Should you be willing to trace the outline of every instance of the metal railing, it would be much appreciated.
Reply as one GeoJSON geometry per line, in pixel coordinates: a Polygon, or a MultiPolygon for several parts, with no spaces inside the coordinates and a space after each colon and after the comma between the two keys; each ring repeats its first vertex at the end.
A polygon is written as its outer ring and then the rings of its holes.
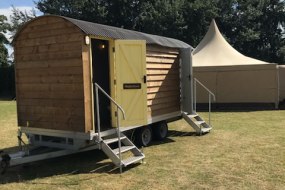
{"type": "Polygon", "coordinates": [[[125,112],[121,106],[114,100],[96,83],[94,83],[95,86],[96,102],[97,121],[98,135],[99,140],[101,140],[101,131],[100,120],[99,95],[99,90],[114,104],[116,105],[117,121],[117,127],[118,145],[119,152],[120,166],[120,173],[122,173],[122,163],[121,146],[121,141],[120,124],[120,116],[119,109],[122,113],[123,117],[124,120],[125,118],[125,112]]]}
{"type": "Polygon", "coordinates": [[[193,105],[194,103],[193,107],[195,112],[196,112],[197,96],[197,83],[203,87],[209,94],[209,107],[208,116],[209,122],[209,126],[211,126],[211,101],[213,96],[213,101],[215,101],[216,100],[215,95],[215,94],[208,89],[203,83],[198,80],[199,79],[194,78],[194,87],[193,91],[194,91],[193,105]]]}

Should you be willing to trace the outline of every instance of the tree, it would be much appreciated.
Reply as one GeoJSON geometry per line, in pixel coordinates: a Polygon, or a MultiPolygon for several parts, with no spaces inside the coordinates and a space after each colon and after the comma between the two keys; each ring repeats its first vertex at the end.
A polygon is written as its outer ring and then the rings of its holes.
{"type": "Polygon", "coordinates": [[[39,0],[36,4],[37,8],[42,12],[45,14],[59,15],[88,21],[102,23],[107,23],[106,16],[108,12],[107,13],[106,7],[108,3],[107,1],[101,0],[72,0],[74,1],[66,0],[39,0]]]}
{"type": "Polygon", "coordinates": [[[36,17],[36,13],[35,9],[33,9],[29,12],[25,11],[27,10],[23,11],[22,11],[18,9],[13,6],[12,9],[12,15],[10,16],[11,22],[10,33],[11,31],[12,37],[11,36],[12,40],[19,29],[20,29],[22,25],[36,17]]]}
{"type": "Polygon", "coordinates": [[[284,54],[282,54],[282,48],[285,44],[284,38],[282,36],[282,31],[278,28],[279,23],[284,22],[285,16],[285,2],[277,0],[239,0],[235,1],[232,1],[231,11],[226,13],[220,13],[217,19],[221,27],[220,27],[223,33],[234,47],[245,55],[256,58],[266,61],[280,63],[285,62],[284,54]]]}
{"type": "Polygon", "coordinates": [[[218,10],[217,1],[215,0],[199,1],[201,0],[189,0],[191,1],[186,1],[183,10],[184,17],[186,21],[187,25],[187,30],[185,36],[183,40],[187,42],[193,46],[194,47],[196,47],[202,39],[206,33],[210,24],[211,20],[217,17],[218,15],[218,10]]]}
{"type": "Polygon", "coordinates": [[[9,44],[9,42],[5,35],[5,34],[10,27],[10,26],[7,21],[7,17],[3,15],[0,15],[0,67],[7,67],[8,65],[8,51],[5,45],[9,44]]]}
{"type": "Polygon", "coordinates": [[[183,16],[183,10],[184,0],[175,0],[177,1],[169,0],[158,0],[156,1],[142,1],[140,8],[140,14],[138,14],[137,23],[135,29],[145,32],[153,34],[176,38],[183,40],[185,33],[187,30],[187,26],[185,20],[183,16]]]}
{"type": "Polygon", "coordinates": [[[222,32],[231,45],[232,45],[239,51],[246,55],[271,62],[285,63],[284,51],[285,47],[285,43],[281,32],[278,28],[278,23],[285,23],[285,1],[275,0],[210,0],[206,1],[194,0],[116,0],[75,0],[71,1],[67,0],[39,0],[36,4],[38,9],[45,14],[54,14],[120,27],[179,39],[188,43],[194,47],[200,42],[205,34],[212,19],[215,18],[222,32]]]}

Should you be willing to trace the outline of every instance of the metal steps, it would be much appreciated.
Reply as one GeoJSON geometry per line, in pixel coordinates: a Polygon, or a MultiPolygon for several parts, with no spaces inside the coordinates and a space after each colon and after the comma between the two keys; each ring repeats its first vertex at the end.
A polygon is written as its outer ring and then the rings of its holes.
{"type": "MultiPolygon", "coordinates": [[[[123,153],[135,148],[135,146],[122,146],[121,149],[121,153],[123,153]]],[[[113,149],[113,152],[118,155],[119,153],[119,148],[115,148],[117,149],[113,149]]]]}
{"type": "MultiPolygon", "coordinates": [[[[106,144],[111,144],[115,142],[118,142],[119,138],[118,140],[118,137],[114,137],[116,138],[112,138],[103,140],[106,144]]],[[[121,136],[120,140],[121,138],[121,141],[127,137],[125,136],[121,136]]]]}
{"type": "Polygon", "coordinates": [[[144,159],[144,156],[133,156],[135,157],[131,157],[124,160],[122,160],[122,162],[125,167],[131,164],[139,162],[140,160],[144,159]]]}
{"type": "Polygon", "coordinates": [[[131,140],[126,137],[123,133],[120,133],[121,144],[121,148],[119,150],[119,139],[118,137],[110,136],[105,137],[101,142],[101,147],[103,151],[112,161],[116,166],[121,167],[121,166],[126,167],[131,164],[136,163],[140,161],[145,158],[145,155],[133,144],[131,140]],[[122,157],[125,157],[126,154],[128,157],[123,159],[122,157]],[[121,155],[120,153],[121,150],[121,155]],[[127,154],[130,153],[132,154],[127,154]]]}
{"type": "Polygon", "coordinates": [[[212,127],[205,122],[197,113],[189,114],[188,115],[185,111],[184,113],[183,111],[182,116],[187,123],[195,130],[198,135],[203,135],[201,134],[207,133],[211,131],[212,127]]]}

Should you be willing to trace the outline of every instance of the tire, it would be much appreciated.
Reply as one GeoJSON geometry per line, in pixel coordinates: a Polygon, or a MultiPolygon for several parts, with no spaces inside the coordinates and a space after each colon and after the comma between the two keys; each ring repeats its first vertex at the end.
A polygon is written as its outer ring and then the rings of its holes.
{"type": "Polygon", "coordinates": [[[163,121],[164,122],[155,123],[157,124],[153,125],[153,131],[155,139],[159,140],[163,140],[167,137],[168,133],[168,127],[167,123],[163,121]]]}
{"type": "Polygon", "coordinates": [[[137,128],[136,134],[135,141],[138,146],[143,146],[145,147],[149,145],[152,140],[152,131],[150,127],[149,126],[146,126],[142,127],[138,129],[137,128]]]}

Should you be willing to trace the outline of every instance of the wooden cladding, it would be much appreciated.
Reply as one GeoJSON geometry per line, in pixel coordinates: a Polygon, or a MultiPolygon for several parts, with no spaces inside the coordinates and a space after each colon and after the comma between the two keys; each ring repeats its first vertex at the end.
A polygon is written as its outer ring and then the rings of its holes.
{"type": "Polygon", "coordinates": [[[179,64],[179,51],[175,49],[156,46],[147,46],[147,55],[146,59],[147,65],[146,64],[147,72],[147,95],[148,115],[151,117],[162,115],[177,111],[180,111],[180,87],[179,64]]]}
{"type": "Polygon", "coordinates": [[[83,60],[82,49],[84,36],[80,30],[70,22],[58,17],[45,17],[47,18],[37,19],[25,26],[16,38],[15,43],[15,58],[16,62],[15,67],[16,71],[18,122],[19,126],[71,131],[86,132],[85,125],[83,70],[82,64],[83,60]]]}

